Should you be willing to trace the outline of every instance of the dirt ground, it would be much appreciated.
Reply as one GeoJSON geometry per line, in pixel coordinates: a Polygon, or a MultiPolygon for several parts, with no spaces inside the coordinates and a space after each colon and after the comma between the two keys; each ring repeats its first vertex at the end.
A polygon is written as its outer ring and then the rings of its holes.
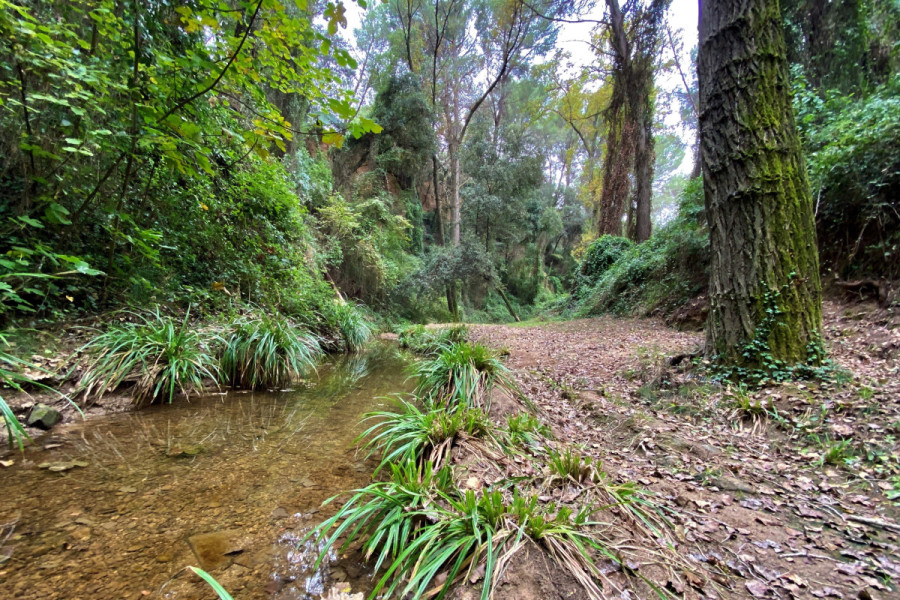
{"type": "MultiPolygon", "coordinates": [[[[506,364],[560,441],[574,443],[601,463],[610,477],[637,482],[654,493],[656,502],[668,510],[681,545],[678,549],[706,578],[683,591],[686,597],[753,598],[898,598],[900,577],[900,524],[898,520],[900,409],[900,336],[896,316],[872,306],[825,303],[825,331],[838,382],[813,381],[768,385],[751,393],[705,382],[687,360],[674,368],[665,368],[666,358],[699,350],[703,334],[671,330],[660,320],[604,317],[563,322],[471,326],[473,339],[509,354],[506,364]]],[[[499,591],[502,597],[575,597],[579,594],[510,593],[527,570],[511,569],[499,591]]]]}

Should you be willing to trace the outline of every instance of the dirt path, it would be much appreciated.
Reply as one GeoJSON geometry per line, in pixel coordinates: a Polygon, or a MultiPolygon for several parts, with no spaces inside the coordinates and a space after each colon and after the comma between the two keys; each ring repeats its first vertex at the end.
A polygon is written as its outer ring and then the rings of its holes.
{"type": "MultiPolygon", "coordinates": [[[[672,331],[659,321],[605,318],[516,326],[472,325],[472,338],[510,354],[507,362],[525,394],[534,400],[560,441],[578,444],[602,463],[611,476],[638,482],[658,494],[658,502],[671,509],[684,554],[723,587],[727,598],[897,598],[900,578],[900,527],[897,507],[888,496],[900,491],[897,438],[900,434],[900,383],[897,378],[900,337],[891,316],[873,309],[827,304],[826,313],[827,342],[845,382],[772,385],[746,395],[704,382],[691,373],[659,369],[665,357],[696,350],[702,342],[701,334],[672,331]]],[[[687,597],[717,597],[708,584],[684,591],[687,597]]]]}

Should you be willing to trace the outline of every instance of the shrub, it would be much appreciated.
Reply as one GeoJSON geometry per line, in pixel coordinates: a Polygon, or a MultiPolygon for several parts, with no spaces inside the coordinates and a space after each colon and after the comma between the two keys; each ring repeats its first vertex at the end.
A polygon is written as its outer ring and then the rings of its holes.
{"type": "Polygon", "coordinates": [[[896,279],[900,274],[900,177],[900,151],[896,142],[900,137],[900,75],[896,75],[889,83],[862,97],[832,91],[821,94],[809,89],[802,77],[795,78],[795,106],[807,156],[811,185],[816,207],[817,224],[822,262],[846,277],[872,275],[896,279]]]}
{"type": "Polygon", "coordinates": [[[209,346],[216,338],[189,326],[189,311],[180,323],[170,317],[161,315],[158,308],[146,314],[130,313],[137,321],[115,326],[91,340],[80,349],[90,356],[77,389],[87,398],[97,398],[117,387],[130,377],[137,377],[132,401],[139,406],[166,398],[170,404],[177,390],[186,395],[204,392],[204,379],[218,380],[217,362],[209,346]]]}
{"type": "Polygon", "coordinates": [[[513,385],[508,371],[494,353],[482,345],[465,342],[456,342],[443,346],[435,356],[418,362],[413,369],[418,378],[417,395],[434,405],[442,405],[454,409],[459,406],[489,408],[489,392],[496,385],[511,391],[513,385]]]}
{"type": "Polygon", "coordinates": [[[690,182],[683,193],[678,217],[643,243],[632,246],[600,276],[593,288],[584,294],[578,305],[578,314],[585,315],[606,312],[640,314],[646,314],[658,308],[671,311],[703,292],[707,286],[709,270],[709,238],[705,223],[703,200],[702,181],[697,179],[690,182]]]}
{"type": "Polygon", "coordinates": [[[604,235],[590,243],[576,272],[574,293],[579,297],[591,289],[602,275],[630,249],[635,245],[632,241],[623,237],[608,235],[604,235]]]}
{"type": "Polygon", "coordinates": [[[550,437],[551,433],[549,428],[545,425],[541,424],[535,416],[527,414],[519,414],[515,415],[510,415],[507,420],[506,434],[509,442],[515,445],[530,444],[537,443],[541,437],[550,437]]]}
{"type": "Polygon", "coordinates": [[[263,314],[240,320],[232,324],[221,358],[221,371],[225,382],[235,387],[258,389],[287,386],[295,379],[315,369],[316,362],[322,351],[316,338],[284,317],[263,314]]]}
{"type": "MultiPolygon", "coordinates": [[[[10,388],[21,391],[21,384],[30,380],[19,372],[19,368],[28,364],[5,351],[0,350],[0,393],[5,388],[10,388]]],[[[10,447],[17,444],[21,450],[28,435],[12,410],[0,394],[0,415],[7,433],[10,447]]],[[[6,336],[0,335],[0,344],[7,345],[6,336]]]]}
{"type": "Polygon", "coordinates": [[[362,307],[351,303],[333,303],[328,316],[328,321],[332,322],[339,332],[347,350],[351,352],[359,351],[372,336],[372,327],[366,319],[362,307]]]}
{"type": "Polygon", "coordinates": [[[398,341],[400,346],[411,350],[416,353],[433,356],[437,354],[445,347],[450,344],[464,342],[468,335],[468,328],[464,325],[456,325],[449,327],[429,330],[422,325],[416,325],[403,329],[399,334],[398,341]]]}

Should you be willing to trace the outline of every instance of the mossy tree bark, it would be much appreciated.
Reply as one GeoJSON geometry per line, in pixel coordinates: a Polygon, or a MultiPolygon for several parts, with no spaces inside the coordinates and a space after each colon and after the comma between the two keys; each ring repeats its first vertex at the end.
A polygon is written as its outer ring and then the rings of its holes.
{"type": "Polygon", "coordinates": [[[707,353],[728,364],[756,367],[775,360],[791,365],[819,358],[809,356],[810,343],[817,347],[821,334],[821,290],[812,199],[792,109],[784,34],[778,0],[718,0],[701,4],[698,70],[702,164],[711,244],[710,316],[707,325],[707,353]],[[745,351],[752,342],[762,342],[767,356],[745,351]]]}

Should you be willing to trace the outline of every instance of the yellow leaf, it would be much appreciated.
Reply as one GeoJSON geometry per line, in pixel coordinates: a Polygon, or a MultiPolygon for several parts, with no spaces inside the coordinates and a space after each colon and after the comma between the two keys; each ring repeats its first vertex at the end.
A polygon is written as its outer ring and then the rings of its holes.
{"type": "Polygon", "coordinates": [[[73,302],[74,300],[73,296],[67,295],[65,297],[69,302],[73,302]]]}
{"type": "Polygon", "coordinates": [[[329,145],[334,145],[341,149],[344,139],[342,134],[334,132],[323,133],[322,140],[323,143],[329,145]]]}
{"type": "Polygon", "coordinates": [[[201,209],[205,211],[207,211],[209,207],[204,203],[202,201],[200,204],[201,209]]]}

